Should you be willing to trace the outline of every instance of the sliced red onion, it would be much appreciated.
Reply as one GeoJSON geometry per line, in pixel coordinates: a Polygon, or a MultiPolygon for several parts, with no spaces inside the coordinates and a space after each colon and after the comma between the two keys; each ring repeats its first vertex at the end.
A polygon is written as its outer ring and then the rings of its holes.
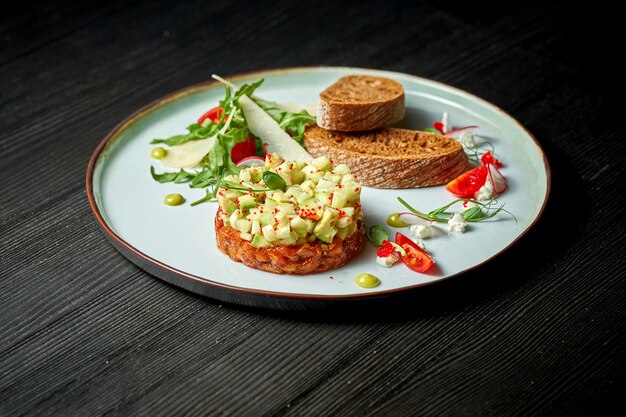
{"type": "Polygon", "coordinates": [[[488,180],[492,183],[493,192],[495,195],[503,193],[507,188],[507,182],[505,177],[503,176],[495,165],[490,163],[486,165],[489,170],[488,180]]]}
{"type": "Polygon", "coordinates": [[[409,212],[403,212],[398,214],[398,219],[403,222],[410,225],[430,225],[431,221],[416,214],[409,212]]]}
{"type": "Polygon", "coordinates": [[[252,156],[244,158],[237,163],[237,166],[244,167],[260,166],[264,166],[265,164],[265,159],[261,157],[257,156],[252,156]]]}
{"type": "Polygon", "coordinates": [[[445,133],[445,136],[451,137],[455,139],[459,140],[462,134],[466,132],[471,134],[474,135],[478,135],[480,129],[478,126],[472,125],[471,126],[467,126],[454,129],[449,131],[450,132],[445,133]]]}

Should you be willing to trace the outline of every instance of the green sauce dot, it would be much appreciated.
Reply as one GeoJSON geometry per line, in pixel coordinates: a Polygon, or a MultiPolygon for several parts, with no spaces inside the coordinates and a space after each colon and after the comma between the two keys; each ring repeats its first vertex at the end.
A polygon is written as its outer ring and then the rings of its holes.
{"type": "Polygon", "coordinates": [[[151,150],[151,157],[155,159],[163,159],[167,154],[167,150],[162,147],[157,147],[151,150]]]}
{"type": "Polygon", "coordinates": [[[392,227],[399,228],[405,227],[409,225],[400,220],[399,215],[399,213],[393,213],[388,216],[388,217],[386,221],[387,224],[392,227]]]}
{"type": "Polygon", "coordinates": [[[356,277],[355,281],[357,285],[363,288],[372,288],[377,287],[380,283],[380,282],[379,278],[374,275],[367,273],[362,273],[356,277]]]}
{"type": "Polygon", "coordinates": [[[164,201],[165,204],[171,206],[177,206],[183,204],[185,200],[183,196],[180,194],[169,194],[165,196],[164,201]]]}

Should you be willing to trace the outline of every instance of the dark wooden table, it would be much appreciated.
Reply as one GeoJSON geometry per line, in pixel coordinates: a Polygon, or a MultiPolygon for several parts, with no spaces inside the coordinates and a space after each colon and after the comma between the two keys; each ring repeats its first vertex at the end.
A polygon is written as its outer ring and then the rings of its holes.
{"type": "Polygon", "coordinates": [[[88,7],[59,0],[44,2],[17,1],[0,13],[0,170],[2,177],[0,232],[0,416],[44,415],[337,416],[448,416],[595,415],[624,392],[625,319],[624,240],[624,84],[622,71],[598,45],[620,54],[621,40],[609,32],[611,10],[588,9],[583,17],[565,5],[487,8],[474,3],[362,2],[341,10],[337,4],[284,1],[269,5],[254,2],[158,1],[150,2],[92,1],[88,7]],[[304,65],[342,65],[397,70],[441,81],[483,97],[511,113],[537,136],[553,167],[553,193],[541,222],[512,249],[474,272],[387,303],[304,314],[245,309],[202,298],[166,284],[134,266],[112,248],[98,228],[84,196],[84,172],[90,152],[108,131],[134,110],[174,90],[209,79],[211,72],[226,75],[259,69],[304,65]]]}

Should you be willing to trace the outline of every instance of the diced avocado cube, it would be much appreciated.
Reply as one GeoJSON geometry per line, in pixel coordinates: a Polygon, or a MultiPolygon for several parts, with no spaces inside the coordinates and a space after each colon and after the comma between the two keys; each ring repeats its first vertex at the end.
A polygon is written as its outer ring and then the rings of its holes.
{"type": "Polygon", "coordinates": [[[281,171],[277,171],[277,174],[284,180],[286,185],[289,186],[290,186],[294,183],[292,183],[291,173],[283,170],[279,170],[281,171]]]}
{"type": "Polygon", "coordinates": [[[345,217],[339,217],[336,222],[335,225],[337,228],[341,229],[347,227],[350,223],[354,221],[352,217],[348,217],[344,216],[345,217]]]}
{"type": "Polygon", "coordinates": [[[321,170],[326,171],[330,171],[332,168],[332,164],[328,157],[324,156],[320,156],[320,157],[314,159],[309,163],[318,169],[321,170]]]}
{"type": "Polygon", "coordinates": [[[293,184],[300,184],[304,181],[306,180],[306,176],[302,171],[300,168],[294,168],[291,172],[291,180],[293,184]]]}
{"type": "Polygon", "coordinates": [[[308,194],[303,192],[297,198],[297,202],[300,206],[304,204],[308,201],[312,201],[312,196],[308,194]]]}
{"type": "Polygon", "coordinates": [[[239,208],[242,210],[248,210],[256,207],[258,203],[254,197],[250,195],[244,195],[240,197],[239,198],[239,208]]]}
{"type": "Polygon", "coordinates": [[[255,234],[252,239],[251,244],[252,247],[258,248],[265,247],[269,246],[269,243],[259,234],[255,234]]]}
{"type": "Polygon", "coordinates": [[[250,241],[251,241],[253,237],[250,233],[242,232],[241,231],[240,236],[243,240],[250,241]]]}
{"type": "Polygon", "coordinates": [[[347,186],[343,187],[344,192],[348,193],[347,194],[347,200],[351,206],[352,205],[353,205],[360,200],[361,187],[360,184],[356,183],[352,183],[347,186]]]}
{"type": "Polygon", "coordinates": [[[269,154],[271,155],[266,155],[265,165],[270,168],[275,168],[277,167],[284,162],[284,160],[280,155],[274,154],[269,154]]]}
{"type": "Polygon", "coordinates": [[[291,228],[297,233],[300,235],[302,235],[306,234],[308,225],[306,221],[299,216],[296,216],[291,219],[290,224],[291,228]]]}
{"type": "Polygon", "coordinates": [[[238,206],[231,200],[226,198],[226,197],[218,195],[218,203],[219,205],[226,214],[230,216],[234,211],[238,209],[238,206]]]}
{"type": "MultiPolygon", "coordinates": [[[[285,195],[285,193],[279,190],[275,190],[267,193],[267,198],[271,199],[275,201],[276,202],[290,202],[289,198],[285,195]]],[[[266,200],[266,205],[267,203],[267,199],[266,200]]]]}
{"type": "Polygon", "coordinates": [[[314,194],[314,190],[316,186],[316,184],[312,181],[308,179],[307,179],[300,184],[300,188],[305,192],[309,194],[314,194]]]}
{"type": "Polygon", "coordinates": [[[247,219],[243,218],[239,219],[236,219],[236,220],[233,227],[241,232],[247,233],[250,232],[252,222],[247,219]]]}
{"type": "Polygon", "coordinates": [[[281,212],[286,215],[291,215],[295,214],[295,211],[293,205],[289,203],[279,203],[277,207],[280,211],[281,212]]]}
{"type": "Polygon", "coordinates": [[[277,240],[276,231],[274,230],[272,225],[267,225],[262,227],[262,232],[263,236],[268,242],[272,242],[276,240],[277,240]]]}
{"type": "Polygon", "coordinates": [[[339,191],[335,191],[332,193],[331,206],[331,207],[340,209],[344,207],[346,204],[347,199],[347,195],[345,192],[339,191]]]}
{"type": "Polygon", "coordinates": [[[325,190],[331,189],[336,187],[338,184],[334,182],[327,179],[322,178],[317,184],[317,185],[315,189],[316,191],[325,190]]]}
{"type": "Polygon", "coordinates": [[[314,221],[321,219],[323,212],[321,208],[314,200],[309,203],[305,204],[301,206],[299,212],[300,216],[310,219],[314,221]]]}
{"type": "Polygon", "coordinates": [[[298,238],[299,237],[297,233],[293,232],[289,232],[291,233],[284,239],[281,239],[280,242],[281,244],[286,245],[293,245],[297,242],[298,238]]]}
{"type": "Polygon", "coordinates": [[[239,179],[243,181],[251,181],[251,173],[249,169],[242,169],[239,173],[239,179]]]}
{"type": "Polygon", "coordinates": [[[273,227],[274,223],[274,217],[272,212],[270,211],[264,211],[259,217],[259,222],[261,226],[272,225],[273,227]]]}
{"type": "Polygon", "coordinates": [[[258,166],[256,167],[251,167],[246,170],[250,172],[250,177],[249,181],[259,183],[262,179],[262,177],[263,173],[268,169],[265,167],[258,166]]]}
{"type": "Polygon", "coordinates": [[[326,180],[330,181],[336,184],[340,183],[342,176],[338,174],[334,174],[331,172],[326,172],[322,178],[326,180]]]}
{"type": "Polygon", "coordinates": [[[289,225],[287,224],[288,225],[281,226],[277,228],[276,233],[276,237],[280,240],[288,239],[290,236],[291,231],[289,225]]]}
{"type": "Polygon", "coordinates": [[[318,192],[316,195],[317,201],[318,201],[324,206],[330,206],[331,204],[331,192],[318,192]]]}
{"type": "Polygon", "coordinates": [[[358,183],[355,178],[352,174],[347,174],[343,176],[341,180],[341,185],[343,186],[347,186],[352,183],[358,184],[358,183]]]}
{"type": "Polygon", "coordinates": [[[318,223],[315,227],[313,232],[316,237],[320,240],[327,243],[332,243],[334,237],[338,230],[328,224],[322,223],[318,223]]]}
{"type": "Polygon", "coordinates": [[[337,236],[343,239],[347,237],[352,235],[356,230],[357,225],[355,221],[351,221],[345,228],[338,229],[338,231],[337,236]]]}
{"type": "Polygon", "coordinates": [[[321,179],[323,175],[323,171],[319,170],[315,167],[311,165],[308,166],[302,169],[302,171],[305,175],[306,178],[316,184],[321,179]]]}
{"type": "Polygon", "coordinates": [[[349,217],[353,217],[355,212],[355,208],[353,207],[345,207],[341,209],[343,211],[344,215],[349,217]]]}
{"type": "Polygon", "coordinates": [[[265,208],[270,210],[274,208],[278,205],[278,202],[269,196],[265,199],[265,200],[264,204],[265,208]]]}
{"type": "Polygon", "coordinates": [[[350,170],[348,166],[344,164],[338,164],[333,168],[333,172],[335,173],[343,176],[344,175],[350,174],[350,170]]]}
{"type": "Polygon", "coordinates": [[[224,192],[224,196],[229,199],[234,200],[243,194],[239,191],[238,190],[226,189],[224,192]]]}
{"type": "Polygon", "coordinates": [[[260,222],[257,220],[252,220],[251,224],[252,222],[250,233],[254,235],[261,233],[261,231],[260,222]]]}

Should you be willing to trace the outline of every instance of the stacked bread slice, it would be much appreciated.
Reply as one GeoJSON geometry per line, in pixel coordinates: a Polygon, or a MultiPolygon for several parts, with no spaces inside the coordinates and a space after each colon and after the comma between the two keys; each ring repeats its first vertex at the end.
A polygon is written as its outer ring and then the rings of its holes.
{"type": "Polygon", "coordinates": [[[445,184],[471,168],[461,145],[455,139],[433,133],[388,127],[404,118],[404,90],[398,82],[387,78],[359,75],[343,77],[321,93],[317,116],[317,125],[307,127],[304,136],[305,147],[314,156],[326,155],[336,163],[345,163],[363,185],[379,188],[415,188],[445,184]]]}

